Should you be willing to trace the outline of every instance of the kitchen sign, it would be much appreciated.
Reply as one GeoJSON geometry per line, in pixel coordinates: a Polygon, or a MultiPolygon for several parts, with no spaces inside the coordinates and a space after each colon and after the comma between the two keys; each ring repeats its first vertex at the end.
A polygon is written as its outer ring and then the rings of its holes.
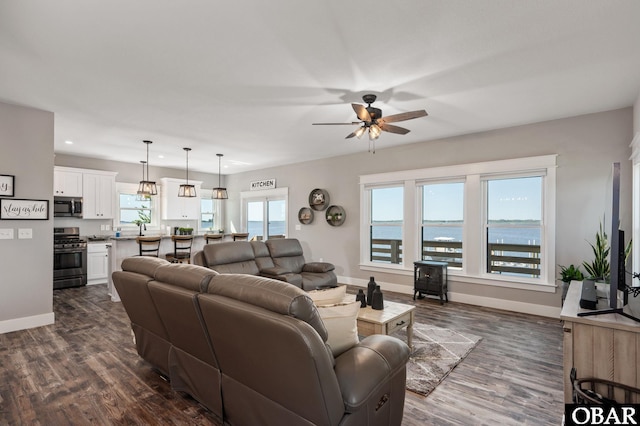
{"type": "Polygon", "coordinates": [[[260,190],[275,189],[276,187],[276,180],[274,179],[266,179],[264,180],[254,181],[250,183],[250,189],[251,191],[256,190],[260,190]]]}
{"type": "Polygon", "coordinates": [[[0,219],[5,220],[48,220],[49,216],[49,200],[11,199],[2,198],[0,201],[0,219]]]}

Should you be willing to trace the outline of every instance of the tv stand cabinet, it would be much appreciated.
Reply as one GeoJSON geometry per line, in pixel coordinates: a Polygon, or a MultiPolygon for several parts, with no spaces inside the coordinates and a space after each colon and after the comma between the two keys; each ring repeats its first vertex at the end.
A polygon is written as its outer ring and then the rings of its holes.
{"type": "MultiPolygon", "coordinates": [[[[640,388],[640,323],[615,313],[592,316],[578,316],[578,312],[590,312],[579,307],[582,287],[582,281],[572,281],[567,293],[561,315],[563,323],[563,366],[564,398],[565,403],[572,403],[572,389],[569,376],[572,367],[576,368],[578,379],[585,378],[603,379],[627,385],[636,388],[640,388]]],[[[606,309],[607,300],[601,299],[598,303],[597,309],[606,309]]],[[[598,392],[606,395],[606,389],[598,392]]],[[[616,400],[624,400],[618,394],[616,400]]]]}

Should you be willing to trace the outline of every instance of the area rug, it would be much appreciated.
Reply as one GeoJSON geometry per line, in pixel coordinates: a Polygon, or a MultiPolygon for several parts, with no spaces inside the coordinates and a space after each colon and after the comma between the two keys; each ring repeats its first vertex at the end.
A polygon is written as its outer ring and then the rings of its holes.
{"type": "MultiPolygon", "coordinates": [[[[422,324],[413,324],[413,351],[407,366],[407,390],[426,396],[473,350],[482,338],[471,334],[422,324]]],[[[406,342],[406,328],[392,334],[406,342]]]]}

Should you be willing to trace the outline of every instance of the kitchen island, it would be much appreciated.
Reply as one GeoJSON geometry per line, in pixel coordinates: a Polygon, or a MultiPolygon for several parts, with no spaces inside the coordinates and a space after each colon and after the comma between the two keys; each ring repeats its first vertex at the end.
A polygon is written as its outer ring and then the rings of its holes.
{"type": "MultiPolygon", "coordinates": [[[[111,255],[111,271],[120,271],[122,262],[125,258],[139,255],[139,247],[136,241],[137,235],[127,235],[119,237],[111,237],[110,240],[112,244],[111,255]]],[[[164,258],[165,254],[173,252],[174,246],[170,235],[159,235],[162,238],[160,248],[160,257],[164,258]]],[[[193,263],[193,258],[195,253],[203,248],[206,243],[204,235],[194,235],[192,250],[191,262],[193,263]]],[[[109,287],[108,291],[112,301],[120,301],[120,299],[110,277],[109,278],[109,287]]],[[[231,235],[225,235],[222,240],[231,240],[231,235]]],[[[144,236],[155,236],[152,234],[147,234],[144,236]]]]}

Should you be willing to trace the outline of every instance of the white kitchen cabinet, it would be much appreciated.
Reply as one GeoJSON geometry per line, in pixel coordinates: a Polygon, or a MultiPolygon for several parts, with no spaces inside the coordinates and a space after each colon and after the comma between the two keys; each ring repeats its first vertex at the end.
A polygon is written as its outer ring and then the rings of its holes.
{"type": "Polygon", "coordinates": [[[75,171],[60,167],[54,167],[54,196],[75,197],[83,197],[83,174],[79,171],[75,171]]]}
{"type": "Polygon", "coordinates": [[[91,243],[87,244],[87,285],[108,283],[109,263],[109,253],[107,243],[103,242],[98,243],[91,243]]]}
{"type": "Polygon", "coordinates": [[[161,178],[161,198],[162,220],[198,220],[200,213],[200,200],[201,186],[202,182],[189,180],[189,184],[195,185],[197,197],[178,197],[179,186],[186,181],[181,179],[161,178]]]}
{"type": "Polygon", "coordinates": [[[115,179],[115,173],[111,172],[103,172],[99,173],[83,173],[83,219],[112,219],[114,215],[115,179]]]}

